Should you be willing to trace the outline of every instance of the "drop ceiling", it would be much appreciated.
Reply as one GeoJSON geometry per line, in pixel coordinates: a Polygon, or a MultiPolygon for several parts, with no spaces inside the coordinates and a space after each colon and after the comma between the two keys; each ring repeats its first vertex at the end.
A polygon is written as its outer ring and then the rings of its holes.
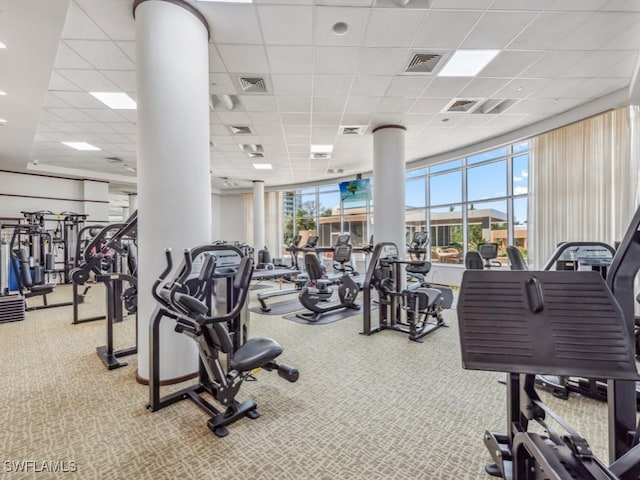
{"type": "MultiPolygon", "coordinates": [[[[216,100],[210,116],[212,185],[222,188],[249,185],[250,180],[261,179],[269,186],[301,183],[369,171],[372,167],[372,129],[382,124],[401,124],[407,127],[407,162],[427,158],[483,141],[545,119],[620,90],[631,91],[640,47],[640,1],[628,0],[412,0],[407,7],[398,7],[394,0],[255,0],[253,4],[190,2],[203,13],[211,25],[210,76],[212,98],[228,95],[235,100],[232,111],[216,100]],[[457,49],[497,49],[501,51],[476,77],[438,77],[437,70],[457,49]],[[417,53],[443,55],[434,72],[413,74],[404,71],[417,53]],[[261,163],[271,162],[273,169],[257,171],[251,166],[255,161],[241,145],[262,145],[261,163]],[[243,92],[240,78],[264,78],[266,93],[243,92]],[[310,159],[311,144],[335,145],[329,159],[310,159]],[[450,112],[446,109],[460,99],[478,102],[470,111],[450,112]],[[349,33],[337,37],[331,30],[336,22],[348,23],[349,33]],[[359,135],[341,135],[344,126],[359,127],[359,135]],[[233,126],[249,127],[251,133],[235,134],[233,126]],[[483,103],[502,105],[495,109],[480,108],[483,103]]],[[[40,170],[135,183],[135,174],[123,167],[136,168],[136,110],[111,110],[90,95],[88,91],[123,91],[136,98],[134,21],[131,15],[131,0],[48,0],[50,12],[39,14],[48,38],[24,47],[19,58],[9,57],[11,40],[1,38],[10,48],[0,52],[0,89],[10,94],[0,98],[0,119],[6,116],[3,103],[12,98],[29,105],[34,112],[16,128],[12,117],[0,130],[0,158],[7,168],[40,170]],[[13,67],[21,71],[31,64],[40,66],[28,88],[5,73],[13,67]],[[78,152],[61,145],[62,141],[85,141],[102,149],[97,152],[78,152]],[[119,157],[123,162],[108,162],[107,157],[119,157]]],[[[22,3],[24,8],[2,8],[1,25],[13,25],[15,38],[31,38],[29,20],[38,0],[5,1],[6,6],[22,3]]]]}

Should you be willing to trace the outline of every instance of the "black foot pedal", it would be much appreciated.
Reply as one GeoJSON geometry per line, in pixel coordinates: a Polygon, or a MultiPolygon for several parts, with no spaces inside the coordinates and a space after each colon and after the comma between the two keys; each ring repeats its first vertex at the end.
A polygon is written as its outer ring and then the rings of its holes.
{"type": "Polygon", "coordinates": [[[485,466],[485,472],[490,475],[496,477],[503,478],[502,472],[501,471],[497,464],[488,464],[486,465],[485,466]]]}

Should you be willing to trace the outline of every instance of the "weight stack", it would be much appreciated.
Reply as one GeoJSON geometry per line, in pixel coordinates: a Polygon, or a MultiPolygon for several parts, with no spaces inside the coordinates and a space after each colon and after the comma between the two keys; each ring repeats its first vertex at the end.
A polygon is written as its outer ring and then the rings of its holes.
{"type": "Polygon", "coordinates": [[[0,323],[17,321],[21,321],[25,319],[25,299],[20,295],[8,295],[0,297],[0,323]]]}

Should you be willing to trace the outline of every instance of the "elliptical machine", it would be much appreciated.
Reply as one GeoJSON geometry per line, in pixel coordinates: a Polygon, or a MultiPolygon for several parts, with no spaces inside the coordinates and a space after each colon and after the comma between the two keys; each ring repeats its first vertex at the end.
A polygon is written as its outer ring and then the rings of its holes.
{"type": "Polygon", "coordinates": [[[351,275],[353,268],[350,264],[353,245],[349,244],[350,235],[341,235],[334,248],[334,269],[342,273],[339,278],[331,280],[324,277],[324,273],[320,261],[315,253],[305,253],[304,260],[309,282],[300,292],[298,296],[301,304],[311,312],[296,314],[298,318],[312,322],[317,322],[323,314],[341,309],[349,309],[360,310],[360,305],[355,303],[359,290],[358,286],[351,275]],[[323,305],[319,303],[328,301],[333,293],[331,285],[338,285],[338,302],[323,305]]]}

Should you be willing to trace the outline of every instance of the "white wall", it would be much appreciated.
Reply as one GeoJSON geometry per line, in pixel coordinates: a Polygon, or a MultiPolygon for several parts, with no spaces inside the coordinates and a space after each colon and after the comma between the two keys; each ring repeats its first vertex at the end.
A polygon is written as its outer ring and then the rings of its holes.
{"type": "Polygon", "coordinates": [[[57,213],[65,211],[71,211],[77,213],[85,213],[89,215],[88,221],[99,222],[106,222],[108,218],[109,198],[107,182],[59,178],[30,174],[0,171],[0,216],[6,219],[13,218],[17,219],[24,218],[20,211],[30,211],[47,210],[57,213]]]}

